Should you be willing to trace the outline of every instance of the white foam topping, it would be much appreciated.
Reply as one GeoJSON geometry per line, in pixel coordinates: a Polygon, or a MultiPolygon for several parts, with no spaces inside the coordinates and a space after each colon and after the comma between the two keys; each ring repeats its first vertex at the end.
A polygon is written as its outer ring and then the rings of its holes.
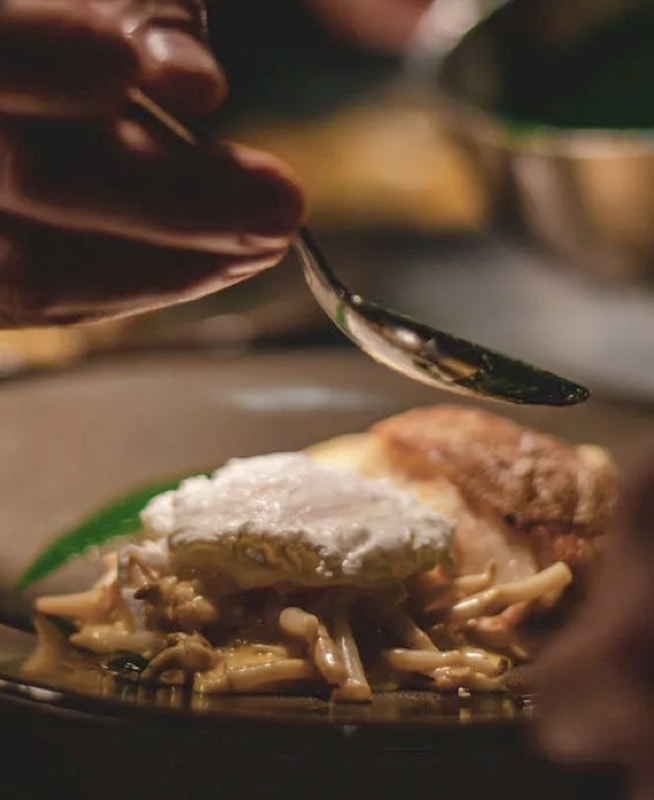
{"type": "Polygon", "coordinates": [[[178,488],[154,498],[142,512],[142,523],[148,536],[166,539],[173,558],[188,563],[189,557],[199,570],[216,568],[217,563],[242,589],[291,581],[306,585],[334,583],[372,584],[399,581],[416,572],[431,568],[448,553],[453,524],[409,493],[394,487],[389,481],[365,478],[348,469],[319,463],[302,453],[279,453],[230,461],[210,477],[198,476],[184,480],[178,488]]]}

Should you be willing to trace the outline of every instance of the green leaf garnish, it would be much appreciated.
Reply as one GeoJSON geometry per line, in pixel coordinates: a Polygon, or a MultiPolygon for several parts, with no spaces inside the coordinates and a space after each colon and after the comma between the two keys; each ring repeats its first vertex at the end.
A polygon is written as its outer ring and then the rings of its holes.
{"type": "Polygon", "coordinates": [[[117,676],[129,681],[137,681],[140,675],[147,667],[149,663],[148,659],[138,654],[130,653],[123,653],[107,661],[105,665],[107,669],[117,674],[117,676]]]}
{"type": "Polygon", "coordinates": [[[23,590],[40,580],[92,547],[101,545],[115,538],[136,532],[140,526],[139,514],[147,503],[158,494],[176,488],[183,478],[160,482],[137,490],[109,505],[71,529],[60,535],[35,558],[18,580],[16,589],[23,590]]]}

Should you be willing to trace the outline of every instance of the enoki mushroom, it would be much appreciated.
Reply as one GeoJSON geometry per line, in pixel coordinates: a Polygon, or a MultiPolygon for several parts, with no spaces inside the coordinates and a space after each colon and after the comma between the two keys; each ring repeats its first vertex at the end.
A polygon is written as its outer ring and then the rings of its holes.
{"type": "MultiPolygon", "coordinates": [[[[118,572],[113,565],[109,573],[88,592],[57,598],[41,598],[36,605],[41,614],[70,618],[77,628],[68,641],[98,659],[119,652],[131,651],[148,660],[142,678],[167,683],[189,683],[199,693],[250,693],[303,691],[324,686],[336,702],[370,702],[375,687],[431,686],[434,691],[498,691],[511,662],[506,653],[518,653],[508,628],[523,617],[518,611],[536,602],[546,607],[557,599],[572,577],[567,565],[559,562],[527,579],[493,586],[494,569],[492,565],[481,575],[460,577],[448,589],[449,603],[439,611],[442,637],[419,626],[402,585],[386,587],[377,592],[335,587],[318,590],[270,590],[214,597],[194,581],[182,581],[130,562],[118,572]]],[[[39,666],[43,668],[45,652],[60,659],[58,648],[42,648],[39,666]]],[[[444,598],[431,598],[438,607],[444,598]]]]}
{"type": "Polygon", "coordinates": [[[562,562],[558,562],[530,577],[522,580],[495,586],[461,600],[452,607],[449,613],[449,617],[455,624],[477,617],[487,616],[501,611],[509,606],[520,602],[542,598],[551,603],[555,601],[572,579],[572,574],[570,568],[562,562]]]}

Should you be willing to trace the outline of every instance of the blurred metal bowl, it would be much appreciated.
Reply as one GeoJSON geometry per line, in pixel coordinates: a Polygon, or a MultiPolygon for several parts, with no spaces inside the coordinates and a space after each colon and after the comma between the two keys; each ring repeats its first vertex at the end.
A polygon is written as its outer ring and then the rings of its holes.
{"type": "Polygon", "coordinates": [[[410,54],[409,65],[413,78],[428,89],[435,102],[439,120],[463,148],[479,178],[488,213],[485,222],[489,228],[518,234],[534,247],[594,275],[625,281],[651,281],[654,276],[654,130],[582,129],[539,126],[526,129],[508,123],[495,112],[506,91],[508,55],[519,48],[522,53],[560,47],[574,48],[591,30],[640,9],[654,10],[652,0],[437,0],[424,21],[410,54]]]}

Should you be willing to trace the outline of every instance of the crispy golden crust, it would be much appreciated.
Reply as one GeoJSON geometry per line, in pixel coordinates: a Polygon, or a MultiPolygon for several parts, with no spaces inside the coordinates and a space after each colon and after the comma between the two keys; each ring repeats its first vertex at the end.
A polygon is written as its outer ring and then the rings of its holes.
{"type": "Polygon", "coordinates": [[[566,563],[574,570],[582,569],[594,561],[603,549],[605,531],[594,530],[592,535],[581,535],[577,533],[566,533],[560,534],[554,533],[545,526],[536,526],[529,530],[530,541],[537,564],[540,568],[544,568],[558,561],[562,561],[566,563]]]}
{"type": "Polygon", "coordinates": [[[379,422],[370,431],[381,442],[389,463],[408,480],[428,480],[442,475],[458,487],[470,505],[483,513],[495,512],[514,530],[534,533],[533,542],[540,562],[547,563],[564,553],[572,563],[589,559],[595,547],[577,542],[578,537],[595,537],[605,533],[615,512],[618,482],[616,467],[608,454],[600,448],[586,445],[576,446],[479,409],[445,404],[431,407],[417,408],[379,422]]]}

